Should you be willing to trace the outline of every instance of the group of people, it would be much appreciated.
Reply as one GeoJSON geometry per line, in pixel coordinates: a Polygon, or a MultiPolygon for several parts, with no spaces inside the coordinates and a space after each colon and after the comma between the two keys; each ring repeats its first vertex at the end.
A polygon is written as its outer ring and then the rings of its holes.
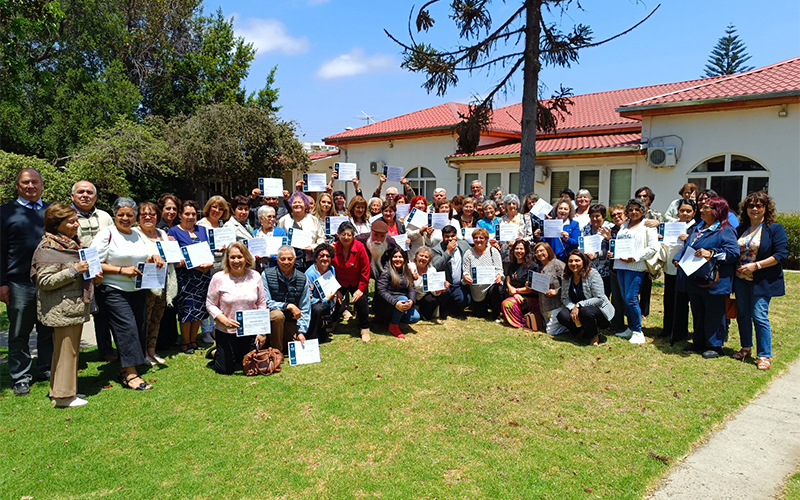
{"type": "Polygon", "coordinates": [[[16,176],[18,198],[0,207],[0,299],[9,306],[9,368],[15,395],[27,395],[33,379],[28,340],[34,324],[38,333],[37,378],[50,381],[50,396],[59,408],[87,404],[77,392],[77,362],[83,325],[93,314],[100,357],[107,362],[119,361],[122,386],[140,391],[153,388],[136,372],[139,366],[165,363],[156,348],[178,345],[181,353],[190,354],[213,342],[209,356],[217,373],[232,374],[252,348],[270,347],[286,353],[289,342],[327,341],[341,322],[356,318],[362,340],[369,343],[375,322],[387,324],[393,337],[404,339],[402,325],[469,314],[520,328],[536,328],[553,335],[570,332],[597,346],[601,329],[611,329],[634,344],[645,343],[641,318],[648,315],[653,273],[664,268],[664,335],[674,343],[689,339],[688,310],[694,317],[691,340],[686,348],[709,358],[719,357],[727,337],[730,294],[735,292],[742,349],[733,355],[739,360],[751,356],[753,326],[756,332],[758,369],[769,369],[772,356],[768,309],[770,298],[784,294],[782,264],[787,257],[787,234],[775,220],[775,204],[766,192],[751,192],[742,203],[739,220],[717,193],[687,183],[663,216],[651,208],[656,193],[643,186],[625,206],[593,204],[590,192],[565,189],[554,205],[542,213],[536,194],[520,198],[497,187],[486,198],[479,180],[470,185],[472,196],[448,198],[445,189],[436,189],[430,202],[402,181],[403,194],[391,187],[381,197],[385,176],[368,201],[357,187],[351,200],[330,185],[315,198],[302,191],[302,182],[281,198],[254,191],[248,196],[213,196],[203,205],[165,193],[155,202],[117,198],[111,215],[96,207],[97,190],[89,181],[74,184],[71,204],[42,202],[42,175],[28,168],[16,176]],[[175,241],[182,247],[209,241],[209,229],[233,227],[237,241],[213,251],[213,261],[190,267],[185,261],[168,263],[159,249],[164,242],[175,241]],[[304,247],[290,246],[287,238],[273,255],[253,256],[248,248],[253,237],[286,237],[294,231],[310,232],[311,242],[304,247]],[[271,335],[238,336],[237,310],[269,310],[271,335]],[[142,262],[167,271],[164,288],[141,290],[136,284],[142,262]],[[662,243],[659,227],[666,222],[686,223],[676,242],[662,243]],[[96,249],[102,271],[91,275],[85,249],[96,249]],[[600,249],[584,253],[582,239],[599,235],[600,249]],[[559,236],[543,230],[547,219],[561,221],[559,236]],[[347,217],[335,230],[326,230],[327,217],[347,217]],[[418,211],[438,215],[439,225],[412,215],[418,211]],[[339,286],[332,290],[321,286],[320,281],[333,275],[339,286]],[[398,204],[417,211],[397,216],[398,204]],[[615,258],[615,243],[627,252],[615,258]],[[369,281],[374,280],[374,293],[370,298],[369,281]]]}

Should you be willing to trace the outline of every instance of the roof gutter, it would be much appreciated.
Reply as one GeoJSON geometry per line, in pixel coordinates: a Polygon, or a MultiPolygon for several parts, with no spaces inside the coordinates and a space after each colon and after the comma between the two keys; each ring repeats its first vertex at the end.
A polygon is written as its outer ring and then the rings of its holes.
{"type": "Polygon", "coordinates": [[[633,106],[625,106],[614,109],[619,113],[628,113],[658,109],[678,108],[703,105],[743,101],[757,99],[766,99],[784,97],[800,96],[800,89],[784,91],[764,94],[751,94],[720,98],[705,99],[667,103],[633,106]]]}
{"type": "MultiPolygon", "coordinates": [[[[640,145],[631,146],[604,148],[595,148],[551,151],[543,152],[537,152],[535,157],[543,157],[569,155],[575,155],[594,154],[608,152],[636,152],[640,151],[640,145]]],[[[445,161],[479,161],[483,159],[518,159],[520,155],[518,152],[513,154],[461,156],[451,156],[445,157],[445,161]]]]}

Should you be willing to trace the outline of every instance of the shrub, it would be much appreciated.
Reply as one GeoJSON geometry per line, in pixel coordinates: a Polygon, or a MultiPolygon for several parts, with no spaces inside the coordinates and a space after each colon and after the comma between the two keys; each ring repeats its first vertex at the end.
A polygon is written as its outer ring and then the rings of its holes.
{"type": "Polygon", "coordinates": [[[788,240],[788,251],[787,268],[792,269],[800,269],[800,213],[796,212],[786,212],[782,213],[777,213],[776,222],[780,223],[785,229],[788,240]]]}
{"type": "Polygon", "coordinates": [[[71,185],[62,172],[46,161],[38,158],[14,154],[0,151],[0,204],[13,200],[18,196],[15,185],[15,179],[20,170],[27,168],[35,169],[41,173],[44,183],[44,189],[42,197],[45,202],[68,201],[71,185]]]}

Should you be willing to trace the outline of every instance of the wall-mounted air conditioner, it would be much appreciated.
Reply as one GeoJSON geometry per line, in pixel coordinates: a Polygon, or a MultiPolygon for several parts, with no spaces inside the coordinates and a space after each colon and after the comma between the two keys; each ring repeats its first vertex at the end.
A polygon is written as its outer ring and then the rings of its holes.
{"type": "Polygon", "coordinates": [[[383,161],[371,161],[370,164],[370,173],[374,175],[378,175],[379,176],[383,174],[384,170],[385,162],[383,161]]]}
{"type": "Polygon", "coordinates": [[[676,148],[672,147],[650,147],[647,151],[648,165],[655,168],[668,167],[674,167],[677,161],[676,156],[676,148]]]}

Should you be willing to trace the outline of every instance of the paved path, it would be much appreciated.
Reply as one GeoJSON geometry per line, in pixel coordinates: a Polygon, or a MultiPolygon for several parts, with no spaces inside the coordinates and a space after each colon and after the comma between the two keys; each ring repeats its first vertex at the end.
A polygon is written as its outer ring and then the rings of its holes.
{"type": "Polygon", "coordinates": [[[735,415],[719,430],[689,454],[684,461],[676,466],[656,491],[648,498],[654,500],[740,499],[745,497],[749,500],[779,498],[787,477],[797,470],[800,460],[800,359],[789,365],[788,371],[772,383],[768,389],[735,415]]]}
{"type": "MultiPolygon", "coordinates": [[[[93,319],[90,318],[89,322],[85,324],[81,338],[81,349],[84,350],[96,346],[96,341],[95,336],[93,319]]],[[[32,357],[37,355],[36,344],[36,333],[35,328],[31,335],[30,345],[32,357]]],[[[0,330],[0,347],[8,347],[8,330],[0,330]]],[[[7,362],[6,358],[0,356],[0,364],[7,362]]]]}

